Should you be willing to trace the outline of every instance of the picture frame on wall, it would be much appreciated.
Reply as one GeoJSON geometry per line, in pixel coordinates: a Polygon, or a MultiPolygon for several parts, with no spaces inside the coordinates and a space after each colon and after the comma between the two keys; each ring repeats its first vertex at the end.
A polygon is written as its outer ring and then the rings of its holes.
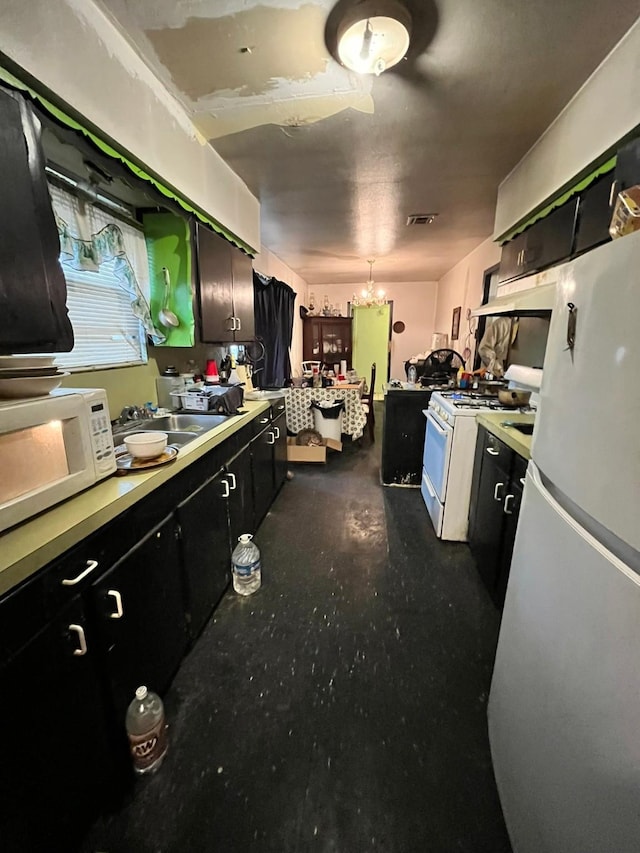
{"type": "Polygon", "coordinates": [[[461,305],[453,309],[452,322],[451,336],[451,340],[458,340],[459,336],[460,321],[461,313],[461,305]]]}

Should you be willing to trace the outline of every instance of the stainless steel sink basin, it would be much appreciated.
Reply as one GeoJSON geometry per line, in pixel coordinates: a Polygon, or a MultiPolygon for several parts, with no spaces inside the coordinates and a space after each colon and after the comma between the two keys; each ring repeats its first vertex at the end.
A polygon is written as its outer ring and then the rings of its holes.
{"type": "Polygon", "coordinates": [[[534,428],[534,424],[528,423],[522,423],[510,421],[506,421],[502,423],[502,426],[509,427],[517,430],[527,435],[532,435],[534,428]]]}
{"type": "Polygon", "coordinates": [[[223,415],[210,415],[188,414],[177,413],[162,417],[144,420],[138,424],[137,431],[172,431],[189,432],[199,436],[204,432],[212,429],[227,421],[227,417],[223,415]]]}
{"type": "Polygon", "coordinates": [[[124,444],[124,438],[132,433],[166,431],[168,444],[172,444],[180,447],[194,440],[204,433],[213,429],[226,421],[228,417],[221,415],[182,414],[178,413],[159,418],[130,421],[124,425],[116,427],[113,431],[115,445],[124,444]]]}

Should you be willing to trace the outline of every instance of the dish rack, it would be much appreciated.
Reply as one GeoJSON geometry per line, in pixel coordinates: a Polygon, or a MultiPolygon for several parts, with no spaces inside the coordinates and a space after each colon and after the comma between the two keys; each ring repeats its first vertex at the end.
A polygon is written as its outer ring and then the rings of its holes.
{"type": "Polygon", "coordinates": [[[186,391],[171,392],[172,398],[178,398],[180,407],[184,410],[188,410],[196,412],[205,412],[212,408],[217,394],[215,390],[205,389],[194,389],[186,391]]]}

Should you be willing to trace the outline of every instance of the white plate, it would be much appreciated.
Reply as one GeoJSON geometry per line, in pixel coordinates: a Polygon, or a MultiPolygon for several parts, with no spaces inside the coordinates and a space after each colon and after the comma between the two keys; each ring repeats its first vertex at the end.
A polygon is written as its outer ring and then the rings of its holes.
{"type": "Polygon", "coordinates": [[[47,377],[24,377],[8,379],[0,379],[0,398],[20,399],[47,395],[61,384],[62,379],[70,374],[67,372],[61,372],[56,375],[47,377]]]}
{"type": "Polygon", "coordinates": [[[41,355],[43,356],[22,356],[13,355],[9,356],[0,356],[0,368],[5,369],[40,368],[53,366],[55,356],[41,355]]]}

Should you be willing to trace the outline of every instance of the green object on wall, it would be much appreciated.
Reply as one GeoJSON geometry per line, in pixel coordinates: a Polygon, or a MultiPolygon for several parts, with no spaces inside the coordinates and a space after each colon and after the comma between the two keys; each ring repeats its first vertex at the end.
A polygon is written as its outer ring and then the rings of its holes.
{"type": "Polygon", "coordinates": [[[143,222],[149,262],[151,315],[155,324],[166,333],[166,341],[160,346],[191,347],[195,344],[193,302],[192,251],[189,225],[187,221],[171,213],[149,213],[144,215],[143,222]],[[174,327],[163,325],[158,316],[165,306],[179,318],[179,325],[174,327]],[[165,290],[165,280],[162,268],[168,269],[170,285],[168,305],[164,306],[165,290]]]}

